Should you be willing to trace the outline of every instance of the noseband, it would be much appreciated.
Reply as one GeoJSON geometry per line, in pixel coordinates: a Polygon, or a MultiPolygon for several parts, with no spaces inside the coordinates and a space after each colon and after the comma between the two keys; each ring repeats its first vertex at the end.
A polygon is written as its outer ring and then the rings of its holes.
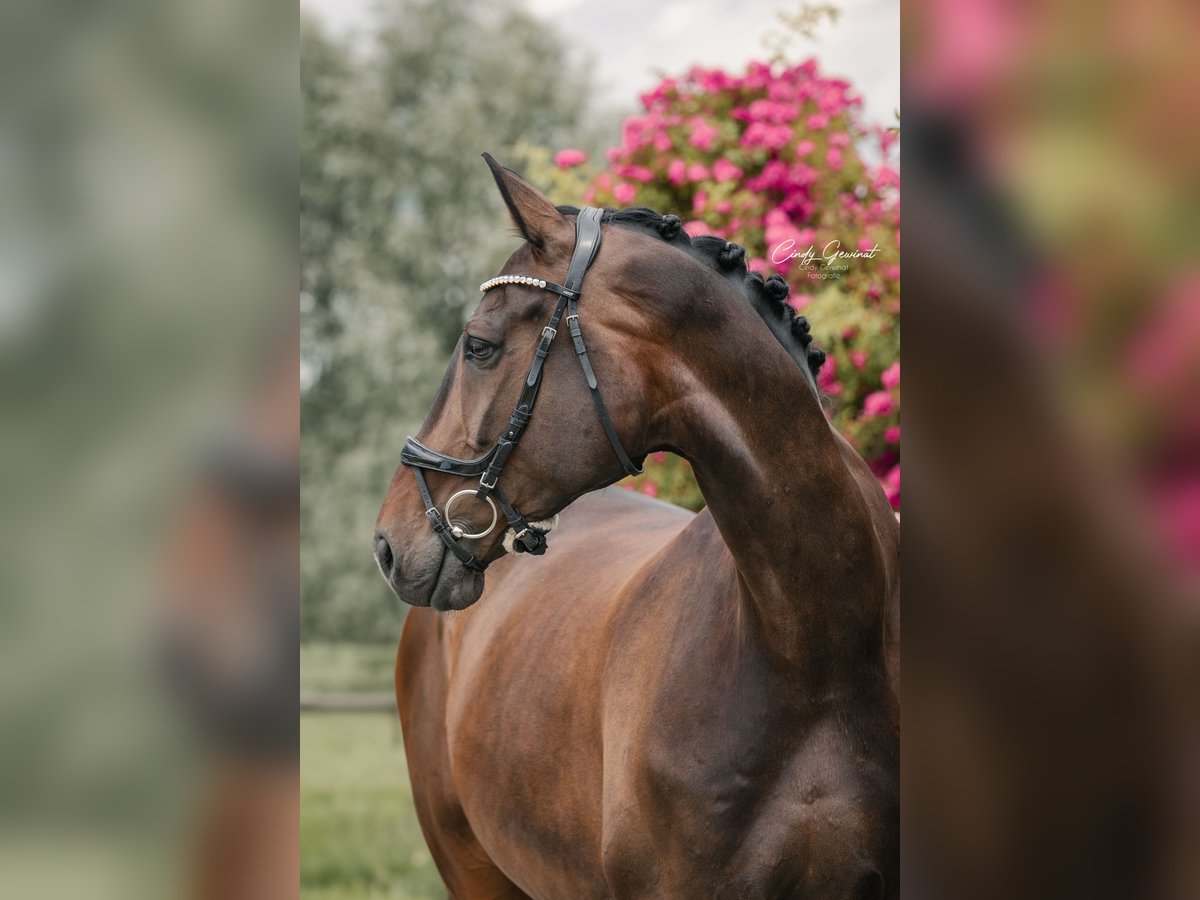
{"type": "Polygon", "coordinates": [[[641,474],[642,468],[634,464],[624,449],[602,399],[582,334],[577,310],[583,279],[600,246],[602,209],[586,207],[577,215],[575,247],[563,286],[532,276],[502,275],[486,281],[479,287],[482,293],[499,286],[513,284],[550,291],[560,297],[543,331],[519,398],[506,428],[490,451],[475,459],[465,460],[440,453],[409,436],[401,452],[401,463],[412,468],[430,523],[444,544],[469,569],[481,572],[488,566],[462,544],[462,539],[479,539],[490,533],[498,521],[497,504],[515,534],[513,550],[539,555],[545,553],[547,528],[536,527],[514,508],[499,485],[500,474],[530,421],[542,380],[544,359],[548,356],[563,312],[600,421],[620,463],[629,475],[641,474]],[[493,514],[490,526],[472,534],[451,520],[451,508],[459,497],[472,496],[488,503],[493,514]],[[434,503],[422,470],[480,479],[478,487],[453,493],[442,510],[434,503]]]}

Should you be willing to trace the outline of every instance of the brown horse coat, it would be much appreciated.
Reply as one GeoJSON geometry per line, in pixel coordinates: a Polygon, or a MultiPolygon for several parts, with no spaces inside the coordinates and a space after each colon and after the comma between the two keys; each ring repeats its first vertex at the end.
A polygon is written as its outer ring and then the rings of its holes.
{"type": "MultiPolygon", "coordinates": [[[[609,225],[579,306],[602,388],[626,446],[637,451],[671,448],[691,459],[709,507],[698,515],[615,489],[572,500],[620,476],[567,349],[553,351],[532,424],[504,476],[507,492],[532,519],[566,509],[545,557],[503,557],[498,533],[477,541],[475,553],[495,562],[484,578],[463,568],[430,532],[410,472],[400,467],[379,514],[376,537],[390,547],[385,576],[402,598],[423,607],[409,612],[396,667],[397,693],[418,817],[452,897],[877,898],[898,892],[898,721],[888,662],[895,663],[899,528],[874,477],[853,450],[829,429],[810,381],[728,278],[660,239],[609,225]]],[[[466,457],[494,438],[545,310],[544,299],[514,286],[487,296],[465,331],[497,345],[496,359],[484,365],[461,354],[453,363],[420,437],[431,446],[466,457]]],[[[505,270],[550,275],[570,256],[569,220],[507,169],[496,178],[527,243],[505,270]]],[[[429,482],[439,503],[466,484],[434,473],[429,482]]]]}

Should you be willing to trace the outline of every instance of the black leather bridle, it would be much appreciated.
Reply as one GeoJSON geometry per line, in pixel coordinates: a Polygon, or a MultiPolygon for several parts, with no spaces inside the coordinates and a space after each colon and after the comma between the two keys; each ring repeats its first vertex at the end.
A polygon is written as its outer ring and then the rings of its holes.
{"type": "Polygon", "coordinates": [[[431,526],[452,553],[469,569],[481,572],[488,566],[459,541],[481,538],[490,533],[498,521],[497,504],[514,532],[513,550],[539,555],[546,551],[546,530],[533,525],[512,506],[499,484],[501,473],[529,422],[542,383],[544,361],[549,354],[563,312],[601,424],[624,470],[634,476],[643,470],[632,461],[624,449],[602,399],[582,334],[577,309],[584,277],[598,251],[601,239],[601,209],[585,206],[576,218],[576,243],[563,286],[532,276],[503,274],[480,285],[481,293],[502,285],[515,284],[550,291],[560,296],[554,310],[543,330],[519,398],[506,428],[490,451],[475,459],[465,460],[437,452],[410,436],[402,449],[401,463],[412,468],[431,526]],[[470,494],[492,506],[492,522],[484,531],[470,534],[451,521],[450,509],[456,498],[470,494]],[[443,511],[434,503],[422,470],[431,470],[464,477],[481,477],[477,488],[457,492],[449,498],[443,511]]]}

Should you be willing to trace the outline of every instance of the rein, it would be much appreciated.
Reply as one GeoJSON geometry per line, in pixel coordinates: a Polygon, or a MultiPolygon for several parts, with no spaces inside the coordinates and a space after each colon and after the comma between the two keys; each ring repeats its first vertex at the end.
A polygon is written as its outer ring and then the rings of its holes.
{"type": "Polygon", "coordinates": [[[625,472],[633,476],[642,472],[625,451],[602,399],[581,330],[577,307],[583,280],[598,251],[601,240],[601,209],[586,206],[577,216],[575,246],[563,286],[532,276],[511,274],[495,277],[480,285],[481,294],[499,286],[514,284],[549,291],[560,297],[541,336],[519,398],[506,428],[490,451],[478,458],[466,460],[443,454],[409,436],[401,452],[401,463],[412,468],[431,526],[445,545],[467,568],[481,573],[488,566],[460,542],[483,538],[493,530],[502,511],[515,536],[512,541],[514,551],[542,555],[547,547],[546,535],[551,526],[541,523],[532,524],[512,505],[498,483],[502,471],[530,421],[543,378],[543,364],[552,347],[563,313],[600,422],[625,472]],[[492,512],[491,523],[482,531],[470,533],[451,519],[451,508],[459,497],[472,496],[489,504],[492,512]],[[467,478],[479,477],[478,487],[454,493],[440,510],[434,502],[422,470],[436,471],[467,478]]]}

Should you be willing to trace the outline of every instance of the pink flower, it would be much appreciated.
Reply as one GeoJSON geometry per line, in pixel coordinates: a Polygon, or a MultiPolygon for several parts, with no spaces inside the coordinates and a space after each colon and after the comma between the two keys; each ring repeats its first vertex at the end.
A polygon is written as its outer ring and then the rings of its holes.
{"type": "Polygon", "coordinates": [[[753,89],[760,89],[766,87],[772,79],[771,65],[768,63],[753,61],[747,65],[747,73],[743,81],[745,87],[753,89]]]}
{"type": "Polygon", "coordinates": [[[844,387],[836,380],[837,362],[835,356],[829,355],[817,375],[818,388],[824,393],[833,396],[841,394],[844,387]]]}
{"type": "Polygon", "coordinates": [[[829,136],[828,140],[831,147],[844,148],[848,147],[850,142],[849,135],[845,132],[835,132],[829,136]]]}
{"type": "Polygon", "coordinates": [[[685,223],[684,228],[690,237],[695,237],[714,234],[714,230],[709,227],[704,221],[696,219],[685,223]]]}
{"type": "Polygon", "coordinates": [[[694,163],[687,168],[687,175],[690,181],[696,182],[705,180],[710,176],[707,168],[701,164],[694,163]]]}
{"type": "Polygon", "coordinates": [[[646,118],[631,116],[622,123],[622,143],[628,149],[636,149],[645,145],[646,118]]]}
{"type": "Polygon", "coordinates": [[[792,293],[787,301],[797,312],[802,310],[813,300],[812,295],[806,294],[792,293]]]}
{"type": "Polygon", "coordinates": [[[807,127],[811,130],[820,130],[825,129],[828,125],[828,116],[818,113],[809,116],[806,121],[807,127]]]}
{"type": "Polygon", "coordinates": [[[881,167],[876,171],[873,183],[876,190],[883,190],[889,188],[899,187],[900,182],[899,177],[899,173],[894,169],[886,165],[881,167]]]}
{"type": "Polygon", "coordinates": [[[675,186],[681,185],[685,182],[686,174],[686,163],[681,159],[674,159],[668,167],[667,174],[668,181],[675,186]]]}
{"type": "Polygon", "coordinates": [[[631,491],[635,491],[636,489],[635,485],[630,482],[626,482],[621,485],[622,488],[631,491]]]}
{"type": "Polygon", "coordinates": [[[643,486],[642,492],[647,496],[652,497],[658,497],[658,489],[655,483],[651,481],[647,481],[643,486]]]}
{"type": "Polygon", "coordinates": [[[625,205],[631,203],[634,199],[636,195],[636,190],[634,186],[625,182],[621,182],[616,185],[613,190],[614,196],[618,203],[625,205]]]}
{"type": "Polygon", "coordinates": [[[665,451],[656,451],[651,456],[653,462],[657,464],[666,463],[667,455],[665,451]]]}
{"type": "Polygon", "coordinates": [[[699,75],[698,82],[701,89],[707,93],[713,93],[727,89],[733,85],[733,80],[725,72],[718,70],[710,70],[699,75]]]}
{"type": "Polygon", "coordinates": [[[885,430],[885,439],[888,443],[899,444],[901,431],[899,426],[892,425],[885,430]]]}
{"type": "Polygon", "coordinates": [[[798,156],[806,155],[812,152],[815,148],[814,142],[806,139],[801,141],[796,144],[795,151],[798,156]]]}
{"type": "Polygon", "coordinates": [[[560,169],[569,169],[580,165],[586,162],[588,158],[587,154],[583,151],[578,149],[564,149],[555,154],[553,161],[560,169]]]}
{"type": "Polygon", "coordinates": [[[743,170],[722,156],[713,164],[712,171],[713,178],[718,182],[733,181],[741,178],[743,174],[743,170]]]}
{"type": "Polygon", "coordinates": [[[757,100],[752,102],[748,110],[751,118],[755,120],[778,124],[790,122],[796,119],[800,110],[793,104],[768,100],[757,100]]]}
{"type": "Polygon", "coordinates": [[[641,95],[641,100],[645,108],[649,110],[656,106],[661,105],[662,101],[666,99],[676,92],[678,84],[677,79],[671,78],[664,78],[662,82],[651,92],[641,95]]]}
{"type": "Polygon", "coordinates": [[[877,391],[867,395],[863,404],[863,415],[868,418],[890,414],[894,408],[892,395],[886,391],[877,391]]]}
{"type": "Polygon", "coordinates": [[[860,371],[864,369],[867,359],[867,355],[864,351],[858,350],[849,352],[849,357],[853,365],[860,371]]]}
{"type": "Polygon", "coordinates": [[[703,213],[707,207],[708,199],[708,194],[704,191],[699,191],[694,195],[693,202],[693,212],[697,214],[703,213]]]}
{"type": "MultiPolygon", "coordinates": [[[[715,203],[713,207],[716,212],[723,215],[728,214],[732,211],[733,206],[730,200],[723,200],[715,203]]],[[[740,220],[734,219],[730,221],[730,230],[735,233],[740,227],[740,220]]]]}
{"type": "Polygon", "coordinates": [[[707,151],[711,149],[713,141],[718,135],[717,129],[701,119],[693,119],[689,138],[691,145],[701,150],[707,151]]]}
{"type": "Polygon", "coordinates": [[[898,463],[885,475],[881,481],[889,501],[894,509],[899,509],[900,505],[900,467],[898,463]]]}
{"type": "Polygon", "coordinates": [[[643,166],[630,165],[617,168],[617,172],[622,176],[638,182],[647,183],[654,180],[655,175],[651,170],[643,166]]]}
{"type": "Polygon", "coordinates": [[[829,168],[834,171],[840,171],[843,167],[843,158],[841,150],[831,146],[826,153],[826,163],[829,168]]]}
{"type": "Polygon", "coordinates": [[[762,122],[753,122],[742,135],[739,143],[744,147],[762,147],[770,149],[779,150],[786,146],[790,143],[793,136],[791,127],[787,125],[773,125],[762,122]]]}
{"type": "Polygon", "coordinates": [[[881,381],[884,387],[889,390],[898,387],[900,383],[900,362],[896,361],[883,372],[881,376],[881,381]]]}

